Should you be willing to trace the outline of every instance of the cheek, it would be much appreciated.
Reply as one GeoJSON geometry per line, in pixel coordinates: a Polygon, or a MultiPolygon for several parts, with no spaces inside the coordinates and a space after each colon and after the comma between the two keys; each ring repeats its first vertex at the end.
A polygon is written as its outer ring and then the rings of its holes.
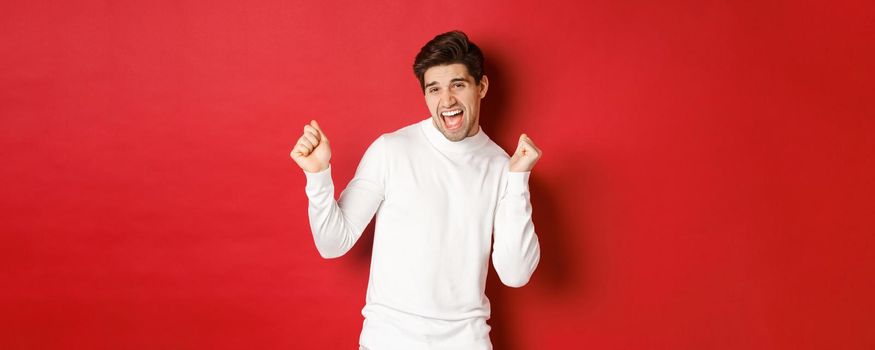
{"type": "Polygon", "coordinates": [[[466,109],[473,111],[477,109],[478,107],[478,99],[474,96],[470,96],[465,100],[466,109]]]}
{"type": "Polygon", "coordinates": [[[426,97],[425,101],[427,105],[428,110],[433,112],[434,111],[435,111],[437,105],[437,101],[436,101],[432,98],[426,97]]]}

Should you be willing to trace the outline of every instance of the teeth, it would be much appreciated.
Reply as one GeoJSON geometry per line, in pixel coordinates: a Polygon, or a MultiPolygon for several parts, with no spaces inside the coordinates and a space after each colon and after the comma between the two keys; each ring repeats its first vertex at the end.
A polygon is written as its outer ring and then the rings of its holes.
{"type": "Polygon", "coordinates": [[[455,110],[453,111],[448,111],[441,113],[441,115],[447,117],[456,115],[461,113],[463,111],[459,110],[455,110]]]}

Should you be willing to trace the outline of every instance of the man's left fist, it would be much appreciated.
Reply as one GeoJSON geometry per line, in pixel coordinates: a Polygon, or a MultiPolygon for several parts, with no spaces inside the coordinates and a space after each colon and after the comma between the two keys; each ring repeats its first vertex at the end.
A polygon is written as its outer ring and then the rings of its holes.
{"type": "Polygon", "coordinates": [[[521,134],[519,141],[518,146],[515,152],[511,157],[509,163],[509,172],[526,172],[531,171],[535,164],[541,156],[542,152],[538,149],[530,138],[526,134],[521,134]]]}

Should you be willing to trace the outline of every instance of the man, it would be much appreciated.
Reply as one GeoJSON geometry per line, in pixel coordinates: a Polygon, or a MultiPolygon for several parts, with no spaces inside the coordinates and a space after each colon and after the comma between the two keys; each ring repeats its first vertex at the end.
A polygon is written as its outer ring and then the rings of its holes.
{"type": "Polygon", "coordinates": [[[377,217],[368,290],[363,314],[365,318],[360,341],[361,349],[492,349],[486,320],[490,314],[490,304],[484,293],[491,247],[493,264],[502,282],[508,286],[519,287],[527,283],[539,261],[540,249],[532,222],[528,186],[529,173],[542,153],[524,133],[511,158],[479,128],[480,102],[486,95],[490,83],[483,70],[483,54],[462,32],[454,31],[437,36],[423,47],[415,59],[414,70],[423,90],[430,118],[379,137],[366,151],[352,180],[336,202],[329,163],[331,153],[329,139],[314,120],[306,127],[290,155],[306,174],[310,225],[318,251],[325,258],[340,257],[353,246],[375,213],[377,217]]]}

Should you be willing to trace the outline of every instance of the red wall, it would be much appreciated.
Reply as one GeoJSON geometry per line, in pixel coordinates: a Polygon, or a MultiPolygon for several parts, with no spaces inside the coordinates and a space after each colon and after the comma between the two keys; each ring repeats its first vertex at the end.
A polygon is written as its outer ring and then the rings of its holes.
{"type": "Polygon", "coordinates": [[[651,1],[418,3],[245,1],[40,2],[17,1],[0,4],[0,223],[0,348],[9,349],[353,349],[357,343],[369,265],[368,235],[344,258],[325,261],[318,256],[308,229],[303,174],[287,156],[304,123],[317,118],[332,141],[336,184],[343,188],[368,144],[379,135],[425,118],[428,112],[410,67],[415,53],[433,35],[456,28],[466,31],[486,52],[491,86],[484,104],[484,129],[506,150],[526,131],[545,152],[532,178],[535,223],[542,243],[542,262],[528,286],[518,290],[500,286],[492,273],[487,292],[494,304],[493,337],[497,349],[875,349],[875,105],[875,6],[870,2],[798,2],[651,1]]]}

